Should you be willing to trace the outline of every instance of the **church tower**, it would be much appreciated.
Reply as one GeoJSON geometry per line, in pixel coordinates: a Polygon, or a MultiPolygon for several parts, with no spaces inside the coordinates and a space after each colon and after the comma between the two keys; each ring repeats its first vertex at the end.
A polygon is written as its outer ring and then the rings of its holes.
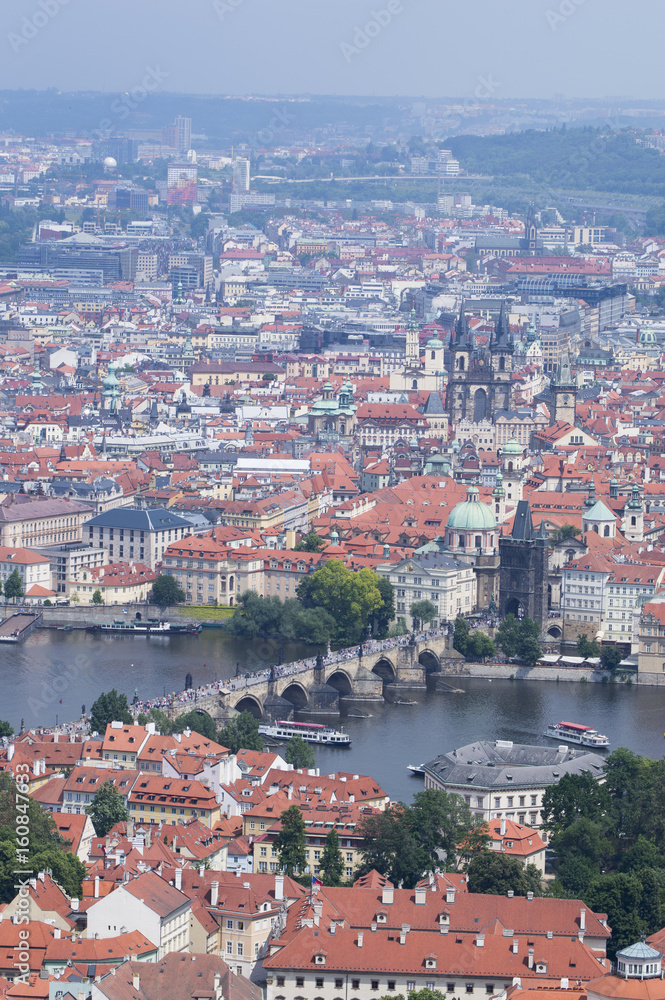
{"type": "Polygon", "coordinates": [[[550,426],[561,420],[575,427],[577,387],[573,373],[569,355],[565,354],[560,361],[555,375],[550,384],[550,390],[552,399],[550,409],[550,426]]]}
{"type": "Polygon", "coordinates": [[[538,233],[535,210],[533,203],[530,203],[525,222],[525,242],[527,251],[529,255],[536,255],[537,251],[537,243],[538,233]]]}
{"type": "Polygon", "coordinates": [[[521,500],[517,506],[511,535],[499,538],[500,562],[500,581],[499,610],[502,617],[510,613],[520,618],[526,616],[534,619],[543,627],[546,623],[548,615],[548,557],[549,543],[543,520],[537,533],[534,529],[528,500],[521,500]]]}
{"type": "Polygon", "coordinates": [[[633,486],[631,498],[626,505],[623,522],[623,533],[627,540],[633,542],[640,542],[644,540],[644,512],[643,503],[640,494],[639,486],[636,482],[633,486]]]}
{"type": "Polygon", "coordinates": [[[407,365],[418,362],[420,354],[419,333],[419,328],[416,319],[415,310],[411,310],[409,320],[406,326],[406,357],[407,365]]]}
{"type": "Polygon", "coordinates": [[[463,301],[458,319],[451,335],[450,352],[450,366],[448,380],[447,408],[452,420],[456,422],[464,419],[468,414],[466,410],[470,409],[468,383],[474,348],[474,343],[471,335],[463,301]]]}
{"type": "Polygon", "coordinates": [[[508,312],[504,301],[501,307],[500,313],[490,340],[490,349],[492,372],[491,413],[501,409],[507,410],[512,409],[512,373],[513,367],[514,345],[510,330],[510,324],[508,312]]]}

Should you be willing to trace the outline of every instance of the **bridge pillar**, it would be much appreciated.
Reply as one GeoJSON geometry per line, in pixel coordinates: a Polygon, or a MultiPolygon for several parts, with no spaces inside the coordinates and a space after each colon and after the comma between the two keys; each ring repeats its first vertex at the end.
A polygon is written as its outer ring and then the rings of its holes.
{"type": "Polygon", "coordinates": [[[383,681],[376,673],[359,665],[356,669],[351,694],[345,696],[345,701],[383,701],[383,681]]]}
{"type": "Polygon", "coordinates": [[[397,691],[401,688],[419,688],[426,689],[426,668],[418,661],[419,649],[415,643],[411,643],[406,646],[399,647],[399,651],[396,660],[397,682],[390,688],[397,691]]]}
{"type": "Polygon", "coordinates": [[[277,692],[276,676],[272,673],[267,685],[267,695],[263,704],[263,717],[268,720],[272,721],[283,720],[291,720],[294,716],[294,707],[292,703],[286,699],[282,698],[277,692]]]}

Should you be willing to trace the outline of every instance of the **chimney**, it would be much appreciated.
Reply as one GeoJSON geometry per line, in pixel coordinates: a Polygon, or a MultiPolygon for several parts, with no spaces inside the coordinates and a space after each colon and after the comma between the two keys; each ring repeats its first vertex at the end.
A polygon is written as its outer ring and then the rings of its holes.
{"type": "Polygon", "coordinates": [[[480,948],[484,947],[485,940],[485,936],[481,934],[478,934],[476,938],[476,946],[480,948]]]}
{"type": "Polygon", "coordinates": [[[393,904],[394,898],[394,887],[391,885],[384,885],[382,891],[382,904],[387,905],[393,904]]]}
{"type": "Polygon", "coordinates": [[[61,939],[61,928],[59,927],[54,927],[54,939],[57,940],[61,939]]]}
{"type": "Polygon", "coordinates": [[[175,885],[176,889],[181,890],[182,886],[182,869],[179,867],[175,867],[175,885]]]}
{"type": "Polygon", "coordinates": [[[79,908],[79,899],[77,898],[72,898],[70,901],[70,906],[72,911],[74,912],[78,912],[79,908]]]}
{"type": "Polygon", "coordinates": [[[140,977],[138,972],[134,972],[132,979],[132,985],[135,992],[139,992],[140,986],[140,977]]]}
{"type": "Polygon", "coordinates": [[[205,868],[205,864],[201,864],[199,867],[199,873],[200,879],[204,877],[205,868]]]}
{"type": "Polygon", "coordinates": [[[527,899],[528,901],[532,901],[534,897],[533,891],[528,891],[527,894],[527,899]]]}
{"type": "Polygon", "coordinates": [[[528,952],[528,967],[530,970],[533,969],[534,963],[534,949],[529,947],[528,952]]]}
{"type": "Polygon", "coordinates": [[[581,932],[584,932],[586,928],[586,909],[581,907],[580,912],[580,919],[579,924],[581,932]]]}
{"type": "Polygon", "coordinates": [[[561,989],[568,989],[569,987],[569,979],[566,977],[562,977],[560,981],[560,985],[561,989]]]}
{"type": "Polygon", "coordinates": [[[453,904],[455,901],[455,891],[454,887],[450,886],[446,888],[446,904],[453,904]]]}
{"type": "Polygon", "coordinates": [[[518,954],[519,947],[519,943],[517,938],[513,938],[512,947],[512,953],[516,955],[517,954],[518,954]]]}
{"type": "Polygon", "coordinates": [[[506,819],[502,817],[500,825],[500,834],[503,838],[506,834],[506,819]]]}
{"type": "Polygon", "coordinates": [[[426,899],[427,887],[415,887],[415,905],[426,905],[426,899]]]}
{"type": "Polygon", "coordinates": [[[284,875],[275,875],[275,901],[279,902],[283,901],[284,897],[284,875]]]}
{"type": "Polygon", "coordinates": [[[508,890],[507,893],[507,897],[511,899],[514,897],[514,890],[508,890]]]}
{"type": "Polygon", "coordinates": [[[99,880],[100,882],[99,876],[95,876],[94,881],[94,887],[93,894],[95,899],[99,898],[99,880]]]}
{"type": "Polygon", "coordinates": [[[11,743],[7,749],[7,760],[8,762],[12,760],[15,752],[15,745],[11,743]]]}
{"type": "Polygon", "coordinates": [[[363,932],[358,932],[357,939],[357,944],[358,948],[362,948],[363,946],[363,939],[364,937],[363,932]]]}
{"type": "Polygon", "coordinates": [[[59,741],[59,734],[57,733],[55,733],[53,737],[53,741],[54,743],[58,743],[59,741]]]}
{"type": "Polygon", "coordinates": [[[215,907],[218,905],[219,887],[219,882],[214,880],[211,884],[211,897],[210,895],[211,906],[215,907]]]}

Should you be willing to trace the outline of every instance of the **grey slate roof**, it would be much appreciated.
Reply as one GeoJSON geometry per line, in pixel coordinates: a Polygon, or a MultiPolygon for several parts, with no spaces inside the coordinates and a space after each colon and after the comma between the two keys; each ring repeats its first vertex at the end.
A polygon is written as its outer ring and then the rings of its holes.
{"type": "Polygon", "coordinates": [[[578,749],[566,747],[560,752],[558,748],[516,744],[509,742],[480,741],[441,755],[425,764],[425,769],[439,782],[448,786],[459,786],[488,789],[553,785],[565,774],[579,774],[587,771],[597,778],[603,776],[604,758],[583,748],[578,749]]]}
{"type": "Polygon", "coordinates": [[[151,508],[143,510],[133,507],[118,507],[103,512],[86,522],[86,527],[102,527],[149,531],[167,530],[181,527],[191,529],[191,521],[179,516],[164,508],[151,508]]]}

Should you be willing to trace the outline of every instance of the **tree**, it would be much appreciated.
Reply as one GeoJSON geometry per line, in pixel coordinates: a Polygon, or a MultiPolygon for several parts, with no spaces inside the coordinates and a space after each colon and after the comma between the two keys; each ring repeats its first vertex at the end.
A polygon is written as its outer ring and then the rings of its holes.
{"type": "Polygon", "coordinates": [[[517,655],[519,640],[519,621],[513,614],[509,614],[503,619],[496,632],[496,643],[502,650],[506,657],[510,658],[517,655]]]}
{"type": "Polygon", "coordinates": [[[366,568],[356,572],[349,570],[340,560],[330,559],[319,569],[302,579],[297,590],[298,597],[305,608],[322,608],[331,614],[335,620],[335,641],[342,645],[351,645],[363,641],[367,636],[373,616],[383,605],[383,599],[379,590],[377,574],[366,568]]]}
{"type": "Polygon", "coordinates": [[[216,741],[217,733],[215,722],[208,714],[193,710],[177,717],[172,724],[171,731],[177,733],[182,733],[185,729],[189,729],[200,734],[209,740],[216,741]]]}
{"type": "MultiPolygon", "coordinates": [[[[410,811],[412,824],[420,842],[429,859],[429,866],[432,870],[441,864],[444,858],[448,867],[455,865],[459,846],[473,833],[478,832],[479,826],[484,827],[473,814],[461,796],[436,789],[428,789],[414,794],[413,803],[410,811]]],[[[480,831],[487,844],[489,840],[488,832],[484,828],[480,831]]]]}
{"type": "Polygon", "coordinates": [[[0,738],[11,738],[14,734],[14,730],[10,723],[4,720],[0,720],[0,738]]]}
{"type": "Polygon", "coordinates": [[[296,804],[283,811],[280,818],[281,828],[274,841],[273,846],[277,852],[279,865],[288,877],[292,877],[297,873],[303,875],[307,866],[305,848],[305,826],[301,811],[296,804]]]}
{"type": "Polygon", "coordinates": [[[85,876],[85,868],[58,832],[51,814],[43,811],[37,802],[28,795],[28,783],[20,778],[15,783],[10,772],[2,772],[0,776],[0,902],[6,903],[14,899],[16,892],[16,871],[21,870],[36,872],[50,868],[66,892],[72,896],[81,898],[81,881],[85,876]],[[17,832],[27,826],[30,835],[22,835],[17,832]]]}
{"type": "Polygon", "coordinates": [[[362,836],[361,860],[356,876],[365,874],[374,868],[388,878],[396,885],[402,885],[407,888],[413,888],[429,866],[430,860],[413,826],[411,813],[403,803],[393,803],[382,812],[365,816],[361,822],[360,832],[362,836]]]}
{"type": "Polygon", "coordinates": [[[455,620],[454,626],[453,643],[453,648],[463,655],[466,655],[467,646],[469,641],[469,626],[465,619],[459,616],[455,620]]]}
{"type": "Polygon", "coordinates": [[[600,650],[600,657],[602,666],[606,669],[613,671],[617,669],[623,658],[623,655],[619,647],[615,645],[608,645],[602,647],[600,650]]]}
{"type": "Polygon", "coordinates": [[[543,797],[541,813],[543,829],[553,834],[560,833],[580,817],[594,821],[600,820],[609,802],[609,795],[605,785],[599,783],[587,770],[580,774],[564,774],[558,782],[548,786],[543,797]]]}
{"type": "Polygon", "coordinates": [[[9,600],[15,600],[24,596],[24,591],[22,579],[16,567],[5,582],[4,589],[5,597],[9,600]]]}
{"type": "Polygon", "coordinates": [[[179,586],[174,576],[170,574],[162,574],[153,582],[152,591],[152,600],[161,607],[165,608],[185,601],[186,597],[185,593],[179,586]]]}
{"type": "Polygon", "coordinates": [[[519,651],[519,655],[522,661],[529,665],[533,665],[539,660],[542,655],[542,648],[537,638],[527,635],[520,640],[519,651]]]}
{"type": "Polygon", "coordinates": [[[294,546],[294,551],[303,551],[313,553],[318,553],[327,545],[326,540],[314,532],[311,532],[302,537],[300,541],[294,546]]]}
{"type": "Polygon", "coordinates": [[[494,643],[487,634],[479,630],[477,630],[470,635],[467,645],[466,654],[468,660],[484,662],[486,657],[494,656],[496,651],[494,643]]]}
{"type": "Polygon", "coordinates": [[[258,731],[259,720],[246,710],[228,722],[218,733],[217,742],[231,750],[235,754],[241,749],[261,751],[265,749],[265,744],[258,731]]]}
{"type": "Polygon", "coordinates": [[[321,856],[319,876],[325,885],[335,887],[341,885],[345,870],[344,859],[340,847],[339,835],[334,827],[327,832],[324,848],[321,856]]]}
{"type": "Polygon", "coordinates": [[[93,704],[91,710],[91,731],[104,734],[109,723],[116,721],[131,725],[134,721],[129,710],[126,694],[118,694],[117,689],[113,689],[109,692],[101,694],[93,704]]]}
{"type": "Polygon", "coordinates": [[[301,734],[297,733],[287,743],[285,754],[285,760],[295,769],[308,769],[316,767],[316,762],[314,750],[303,738],[301,734]]]}
{"type": "Polygon", "coordinates": [[[97,791],[87,809],[98,837],[104,837],[116,823],[129,819],[129,814],[123,797],[111,781],[105,781],[97,791]]]}
{"type": "Polygon", "coordinates": [[[170,720],[166,714],[156,707],[150,708],[149,718],[155,725],[156,731],[162,735],[171,735],[173,731],[174,723],[170,720]]]}
{"type": "Polygon", "coordinates": [[[414,626],[414,631],[418,631],[421,625],[425,625],[436,617],[438,613],[436,606],[429,600],[420,600],[411,604],[410,611],[414,626]]]}
{"type": "Polygon", "coordinates": [[[70,594],[70,599],[69,597],[70,602],[74,604],[78,604],[80,601],[80,597],[77,591],[74,591],[74,592],[70,594]]]}
{"type": "Polygon", "coordinates": [[[577,642],[577,652],[579,656],[586,659],[591,658],[598,658],[601,654],[601,649],[599,644],[594,641],[590,641],[584,634],[579,634],[577,642]]]}
{"type": "Polygon", "coordinates": [[[540,629],[539,623],[527,616],[519,620],[512,614],[508,614],[501,623],[496,633],[496,643],[508,658],[517,656],[528,664],[533,664],[541,657],[542,651],[539,641],[540,629]]]}
{"type": "Polygon", "coordinates": [[[489,850],[477,855],[471,859],[467,872],[468,892],[500,895],[504,895],[511,890],[518,896],[524,896],[530,891],[537,895],[542,895],[542,889],[540,871],[533,865],[524,866],[519,859],[510,856],[501,852],[489,850]]]}
{"type": "Polygon", "coordinates": [[[393,586],[387,578],[377,573],[376,583],[383,601],[383,605],[374,612],[372,634],[377,638],[384,638],[388,635],[390,624],[395,618],[395,598],[393,586]]]}
{"type": "Polygon", "coordinates": [[[97,588],[92,595],[92,603],[96,605],[100,605],[104,603],[101,591],[97,588]]]}

